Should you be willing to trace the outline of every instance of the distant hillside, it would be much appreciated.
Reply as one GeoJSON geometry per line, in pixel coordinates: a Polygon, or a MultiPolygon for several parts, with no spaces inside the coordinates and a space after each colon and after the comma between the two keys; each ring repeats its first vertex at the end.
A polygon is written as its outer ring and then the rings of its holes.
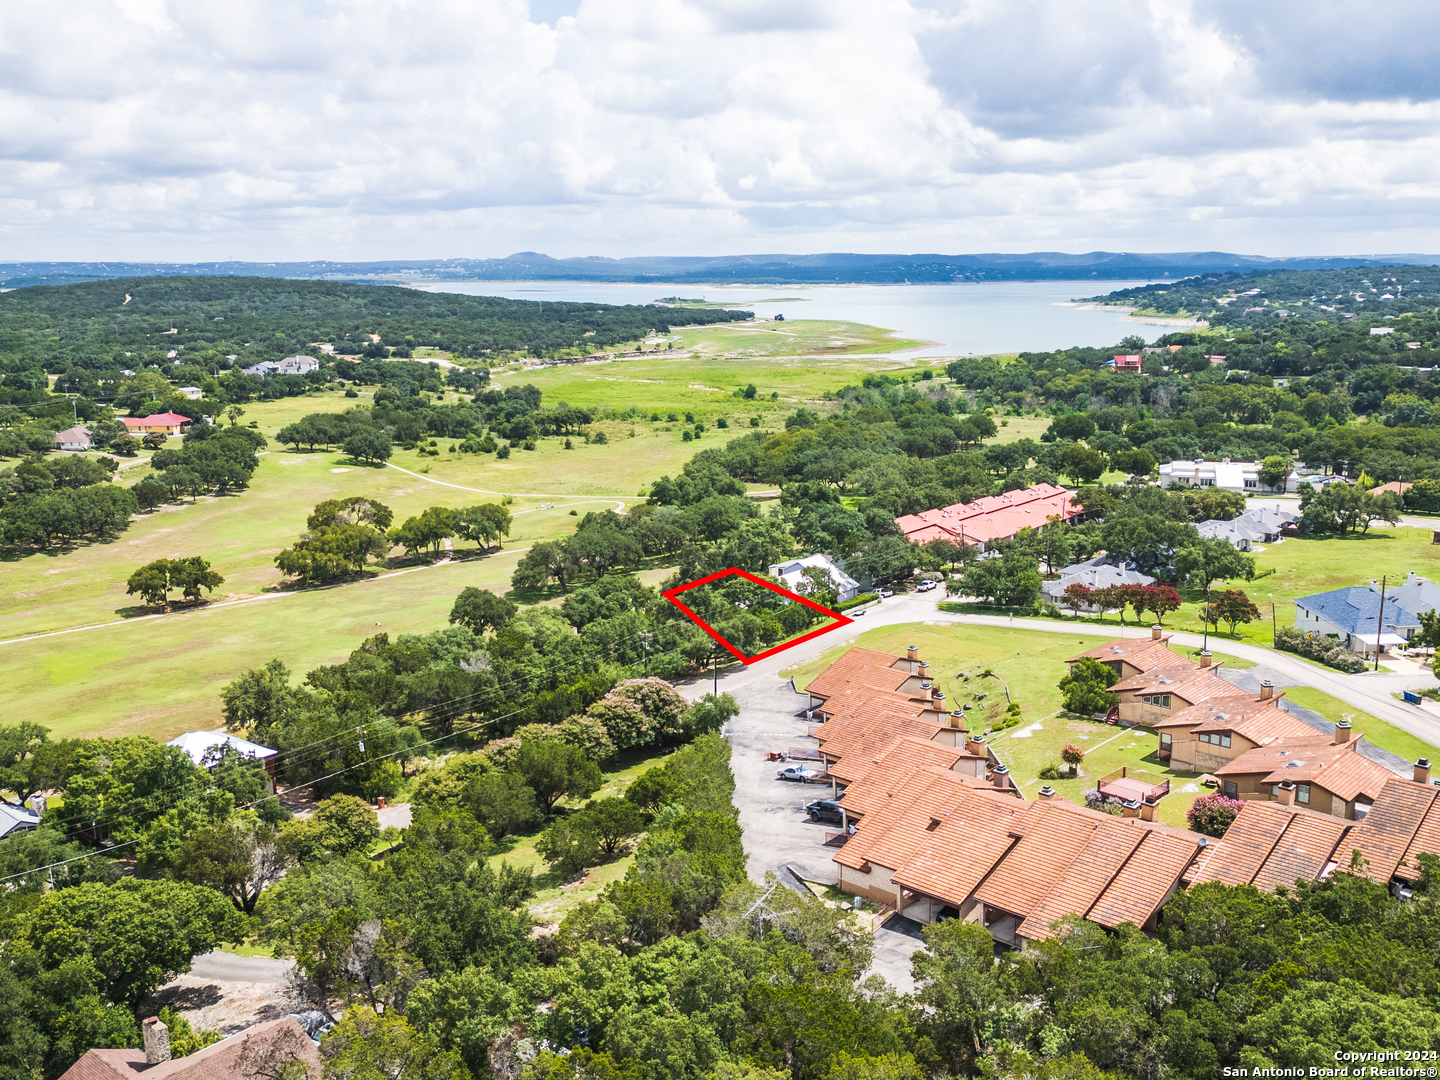
{"type": "Polygon", "coordinates": [[[1440,267],[1410,264],[1302,271],[1272,270],[1238,274],[1206,274],[1174,282],[1113,291],[1090,299],[1096,302],[1134,307],[1146,312],[1206,319],[1213,326],[1272,328],[1284,320],[1290,323],[1327,322],[1333,324],[1355,320],[1369,326],[1410,313],[1429,312],[1440,306],[1440,267]]]}
{"type": "Polygon", "coordinates": [[[1440,264],[1440,256],[1405,255],[1279,259],[1219,252],[1135,253],[915,254],[779,254],[703,257],[656,256],[618,259],[595,257],[557,259],[530,251],[498,259],[448,259],[370,262],[218,263],[0,263],[0,287],[12,287],[129,277],[247,276],[394,283],[426,281],[527,281],[550,280],[714,284],[936,283],[957,281],[1106,280],[1179,278],[1200,274],[1276,269],[1313,270],[1413,263],[1440,264]]]}
{"type": "Polygon", "coordinates": [[[329,342],[355,353],[372,346],[382,354],[409,356],[414,348],[434,347],[461,357],[484,358],[515,352],[538,356],[629,343],[671,326],[729,322],[750,318],[749,311],[526,301],[427,292],[388,286],[256,277],[148,277],[26,288],[0,294],[0,371],[63,370],[72,362],[88,369],[113,363],[134,368],[175,351],[181,358],[223,368],[227,354],[239,356],[241,365],[310,350],[312,342],[329,342]]]}

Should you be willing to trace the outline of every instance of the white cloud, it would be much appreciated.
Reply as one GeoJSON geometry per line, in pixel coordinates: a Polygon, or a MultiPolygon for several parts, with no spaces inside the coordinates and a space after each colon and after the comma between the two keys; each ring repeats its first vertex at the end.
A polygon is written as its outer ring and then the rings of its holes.
{"type": "Polygon", "coordinates": [[[183,0],[76,0],[68,4],[13,5],[0,25],[0,246],[8,258],[360,258],[499,255],[526,248],[558,255],[813,250],[1231,249],[1279,254],[1439,250],[1440,79],[1426,54],[1440,15],[1417,3],[1372,10],[1169,0],[648,0],[247,0],[222,6],[183,0]]]}

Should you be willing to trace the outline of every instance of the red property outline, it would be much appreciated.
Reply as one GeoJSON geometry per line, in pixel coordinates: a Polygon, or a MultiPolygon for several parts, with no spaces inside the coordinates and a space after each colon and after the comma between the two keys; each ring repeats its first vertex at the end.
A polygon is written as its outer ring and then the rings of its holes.
{"type": "Polygon", "coordinates": [[[729,568],[663,592],[663,596],[681,610],[707,634],[743,664],[748,665],[840,627],[854,623],[852,619],[766,580],[738,568],[729,568]],[[747,657],[734,647],[677,597],[687,590],[730,576],[736,575],[802,604],[835,620],[831,625],[822,627],[756,655],[747,657]]]}

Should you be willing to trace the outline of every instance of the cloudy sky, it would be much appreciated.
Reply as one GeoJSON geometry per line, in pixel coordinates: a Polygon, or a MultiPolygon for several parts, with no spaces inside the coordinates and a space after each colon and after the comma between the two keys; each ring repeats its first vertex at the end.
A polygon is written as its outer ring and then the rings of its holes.
{"type": "Polygon", "coordinates": [[[1440,251],[1440,5],[1402,0],[1384,5],[1304,0],[603,0],[44,0],[5,4],[0,26],[0,259],[253,259],[487,257],[534,249],[558,256],[832,251],[1227,250],[1276,255],[1440,251]]]}

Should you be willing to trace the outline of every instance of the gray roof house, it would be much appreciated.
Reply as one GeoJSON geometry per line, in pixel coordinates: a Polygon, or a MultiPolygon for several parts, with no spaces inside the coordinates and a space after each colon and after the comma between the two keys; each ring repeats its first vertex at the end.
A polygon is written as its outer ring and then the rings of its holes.
{"type": "Polygon", "coordinates": [[[316,358],[304,355],[296,355],[277,361],[265,361],[241,369],[243,374],[260,376],[262,378],[271,373],[284,374],[303,374],[319,369],[320,361],[316,358]]]}
{"type": "Polygon", "coordinates": [[[1384,652],[1393,647],[1404,646],[1421,627],[1418,617],[1403,606],[1387,591],[1382,616],[1380,582],[1372,581],[1369,585],[1343,588],[1295,600],[1296,611],[1295,627],[1302,632],[1336,636],[1347,649],[1362,653],[1384,652]]]}
{"type": "MultiPolygon", "coordinates": [[[[1095,590],[1125,584],[1152,585],[1156,579],[1137,571],[1109,563],[1104,554],[1083,562],[1064,567],[1059,572],[1058,580],[1044,582],[1040,590],[1050,601],[1058,605],[1063,604],[1064,590],[1072,584],[1081,584],[1095,590]]],[[[1080,610],[1097,611],[1094,605],[1080,610]]]]}
{"type": "Polygon", "coordinates": [[[1408,574],[1404,583],[1399,585],[1390,585],[1387,591],[1387,606],[1393,599],[1403,609],[1418,615],[1440,608],[1440,585],[1417,575],[1412,571],[1408,574]]]}
{"type": "Polygon", "coordinates": [[[35,830],[40,823],[41,817],[28,808],[0,801],[0,839],[19,832],[35,830]]]}
{"type": "Polygon", "coordinates": [[[1239,550],[1249,551],[1254,543],[1273,543],[1278,539],[1283,526],[1297,519],[1299,515],[1291,511],[1270,507],[1246,510],[1230,521],[1213,519],[1197,524],[1197,530],[1202,538],[1223,538],[1239,550]]]}
{"type": "Polygon", "coordinates": [[[94,447],[90,429],[82,424],[57,432],[54,437],[54,443],[57,450],[66,451],[79,451],[88,450],[94,447]]]}

